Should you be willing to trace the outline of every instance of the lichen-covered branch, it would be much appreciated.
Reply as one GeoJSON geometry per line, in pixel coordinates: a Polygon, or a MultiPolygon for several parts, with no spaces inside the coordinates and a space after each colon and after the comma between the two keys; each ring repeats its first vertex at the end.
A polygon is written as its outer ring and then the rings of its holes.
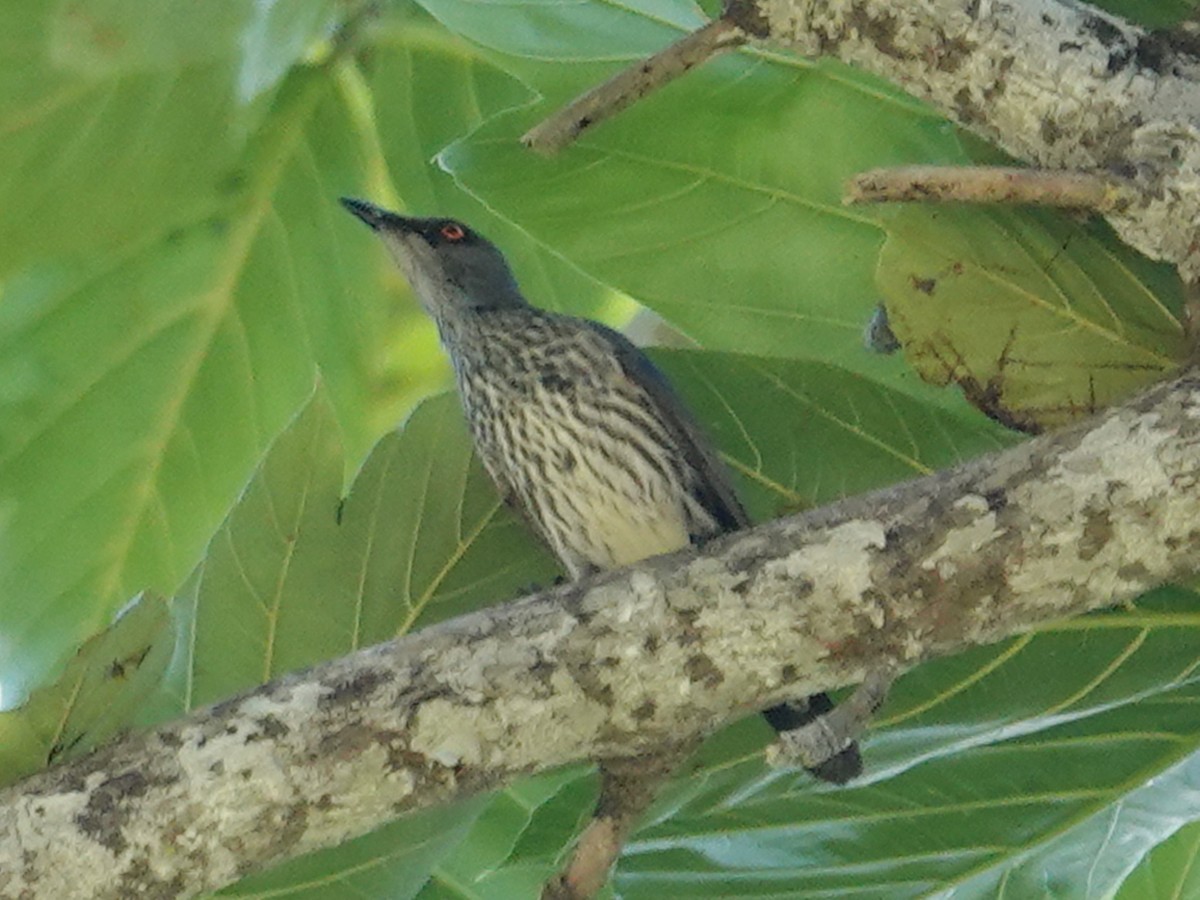
{"type": "Polygon", "coordinates": [[[770,39],[811,56],[834,56],[893,81],[1016,156],[1044,168],[1109,172],[1133,180],[1141,197],[1108,219],[1128,243],[1150,256],[1177,264],[1188,282],[1200,279],[1200,62],[1171,33],[1149,33],[1079,2],[1054,0],[746,0],[754,3],[770,39]]]}
{"type": "Polygon", "coordinates": [[[288,677],[149,733],[133,735],[80,761],[39,774],[0,793],[0,897],[184,897],[225,884],[253,870],[365,832],[406,811],[438,804],[505,783],[519,775],[578,760],[626,758],[705,734],[730,718],[786,699],[857,682],[873,669],[901,671],[922,660],[1005,637],[1042,622],[1120,601],[1200,568],[1200,374],[1191,372],[1079,426],[920,480],[722,538],[703,550],[654,559],[595,581],[573,584],[449,622],[288,677]]]}
{"type": "Polygon", "coordinates": [[[1123,208],[1132,196],[1127,187],[1116,178],[1087,172],[992,166],[935,166],[914,165],[876,169],[860,173],[848,181],[843,199],[845,203],[890,202],[964,202],[990,204],[1040,205],[1101,212],[1110,212],[1123,208]]]}

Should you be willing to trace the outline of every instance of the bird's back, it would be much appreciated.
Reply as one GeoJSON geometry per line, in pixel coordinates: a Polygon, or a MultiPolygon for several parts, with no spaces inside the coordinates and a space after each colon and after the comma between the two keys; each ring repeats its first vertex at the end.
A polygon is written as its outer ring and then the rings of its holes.
{"type": "Polygon", "coordinates": [[[595,323],[528,307],[480,312],[445,337],[454,363],[467,420],[486,468],[507,498],[523,512],[573,576],[622,565],[670,551],[747,523],[725,472],[687,412],[647,358],[621,335],[595,323]]]}

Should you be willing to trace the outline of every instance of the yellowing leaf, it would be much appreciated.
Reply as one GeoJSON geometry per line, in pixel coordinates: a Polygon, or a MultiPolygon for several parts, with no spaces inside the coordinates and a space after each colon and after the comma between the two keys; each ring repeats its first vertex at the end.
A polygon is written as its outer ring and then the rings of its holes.
{"type": "Polygon", "coordinates": [[[170,657],[174,642],[168,607],[160,596],[140,596],[120,612],[111,626],[84,642],[61,676],[53,683],[36,690],[22,706],[0,713],[0,784],[9,783],[61,759],[74,757],[96,746],[127,723],[136,705],[156,688],[170,657]]]}
{"type": "Polygon", "coordinates": [[[939,385],[958,383],[968,400],[1000,423],[1030,433],[1057,426],[1121,400],[1138,388],[1162,378],[1183,361],[1185,345],[1176,310],[1180,291],[1167,274],[1108,237],[1054,214],[956,207],[907,207],[888,224],[889,236],[878,265],[878,284],[886,299],[890,323],[910,362],[926,380],[939,385]]]}

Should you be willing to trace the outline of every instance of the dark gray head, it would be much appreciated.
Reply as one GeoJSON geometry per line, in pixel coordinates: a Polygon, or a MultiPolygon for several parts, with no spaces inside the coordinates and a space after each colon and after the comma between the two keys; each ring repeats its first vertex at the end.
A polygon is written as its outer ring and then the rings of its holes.
{"type": "Polygon", "coordinates": [[[442,218],[417,218],[402,216],[361,200],[342,198],[343,205],[377,233],[409,281],[417,298],[427,312],[437,320],[444,321],[466,312],[527,305],[501,252],[488,240],[458,221],[442,218]]]}

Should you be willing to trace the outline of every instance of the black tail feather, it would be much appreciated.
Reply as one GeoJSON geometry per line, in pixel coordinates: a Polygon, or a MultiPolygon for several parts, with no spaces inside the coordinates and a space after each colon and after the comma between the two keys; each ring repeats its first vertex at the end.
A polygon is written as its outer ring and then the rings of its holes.
{"type": "MultiPolygon", "coordinates": [[[[789,701],[766,710],[761,714],[777,733],[793,730],[807,725],[833,709],[835,705],[826,693],[809,696],[806,701],[789,701]]],[[[815,778],[835,784],[843,784],[860,775],[864,769],[858,743],[854,742],[835,755],[808,770],[815,778]]]]}

